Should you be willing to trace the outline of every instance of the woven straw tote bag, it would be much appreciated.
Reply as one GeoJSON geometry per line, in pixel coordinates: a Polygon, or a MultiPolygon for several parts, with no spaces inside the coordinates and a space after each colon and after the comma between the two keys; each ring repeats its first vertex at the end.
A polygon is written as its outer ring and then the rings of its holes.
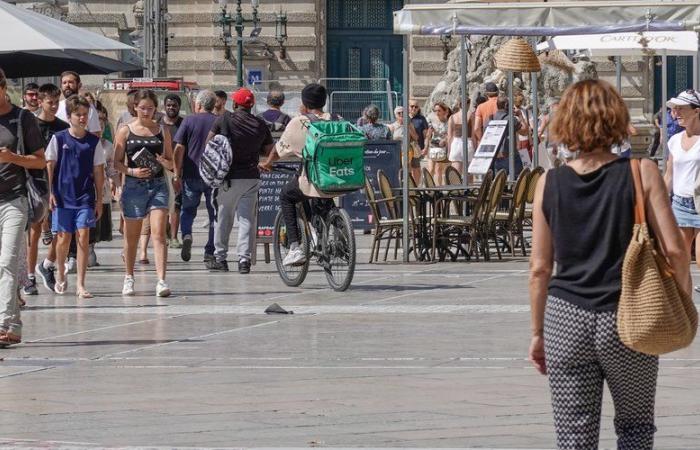
{"type": "Polygon", "coordinates": [[[680,289],[673,275],[672,269],[655,241],[650,235],[646,218],[639,160],[633,158],[630,162],[634,182],[635,196],[635,222],[632,238],[625,255],[622,270],[622,291],[618,306],[617,317],[617,328],[621,341],[628,347],[639,352],[652,355],[658,355],[671,352],[689,346],[694,339],[698,324],[698,314],[691,297],[680,289]]]}

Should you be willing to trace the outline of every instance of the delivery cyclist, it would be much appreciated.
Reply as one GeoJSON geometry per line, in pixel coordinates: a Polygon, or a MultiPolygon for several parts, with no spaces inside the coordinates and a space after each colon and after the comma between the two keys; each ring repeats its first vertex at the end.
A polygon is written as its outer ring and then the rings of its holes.
{"type": "MultiPolygon", "coordinates": [[[[339,119],[323,111],[326,102],[327,94],[325,87],[319,84],[312,83],[306,86],[301,93],[302,101],[301,114],[290,121],[276,145],[275,149],[260,166],[261,170],[270,171],[273,162],[279,159],[292,156],[301,157],[306,143],[308,124],[312,119],[329,121],[339,119]]],[[[306,260],[306,255],[300,245],[301,241],[297,221],[297,214],[296,205],[301,202],[310,198],[316,198],[329,200],[334,196],[320,192],[308,179],[306,174],[303,172],[287,183],[280,193],[280,205],[286,227],[290,249],[283,262],[284,266],[304,264],[306,260]]]]}

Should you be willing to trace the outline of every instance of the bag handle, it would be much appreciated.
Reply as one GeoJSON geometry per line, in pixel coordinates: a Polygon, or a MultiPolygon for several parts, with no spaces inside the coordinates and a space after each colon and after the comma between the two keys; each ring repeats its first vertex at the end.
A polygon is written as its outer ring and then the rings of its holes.
{"type": "Polygon", "coordinates": [[[645,204],[643,188],[641,177],[640,163],[640,159],[630,159],[630,165],[633,178],[635,197],[634,208],[635,224],[642,224],[646,222],[645,215],[645,204]]]}
{"type": "Polygon", "coordinates": [[[25,155],[24,136],[24,130],[23,125],[24,115],[25,109],[21,108],[18,113],[17,134],[17,144],[15,150],[17,154],[21,155],[25,155]]]}

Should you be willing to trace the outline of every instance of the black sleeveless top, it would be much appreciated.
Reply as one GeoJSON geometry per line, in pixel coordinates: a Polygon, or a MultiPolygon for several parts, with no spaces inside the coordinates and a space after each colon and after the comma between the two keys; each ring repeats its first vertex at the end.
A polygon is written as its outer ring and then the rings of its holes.
{"type": "MultiPolygon", "coordinates": [[[[154,155],[162,155],[164,151],[164,140],[162,126],[160,130],[155,136],[141,136],[134,133],[129,125],[129,134],[126,141],[125,152],[127,156],[127,167],[132,168],[137,168],[137,166],[132,159],[134,155],[144,147],[154,155]]],[[[163,176],[163,170],[158,174],[156,174],[155,178],[163,176]]]]}
{"type": "Polygon", "coordinates": [[[549,285],[549,294],[588,310],[601,311],[616,311],[621,291],[621,272],[624,256],[631,239],[634,222],[634,187],[628,158],[621,158],[610,162],[591,173],[580,175],[567,165],[547,172],[543,201],[543,211],[552,233],[556,269],[549,285]]]}

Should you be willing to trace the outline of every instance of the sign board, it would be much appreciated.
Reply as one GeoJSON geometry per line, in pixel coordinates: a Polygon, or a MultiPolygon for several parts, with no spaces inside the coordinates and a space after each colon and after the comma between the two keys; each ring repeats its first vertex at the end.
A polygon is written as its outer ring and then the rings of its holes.
{"type": "MultiPolygon", "coordinates": [[[[259,243],[272,242],[274,223],[277,214],[280,208],[280,194],[282,189],[288,182],[294,178],[295,174],[290,172],[274,171],[270,172],[261,172],[261,183],[258,198],[257,240],[259,243]]],[[[298,170],[301,166],[301,161],[281,161],[274,164],[274,167],[281,167],[291,168],[298,170]]]]}
{"type": "Polygon", "coordinates": [[[555,49],[564,50],[588,50],[591,56],[641,56],[655,53],[660,54],[664,52],[670,55],[684,55],[691,56],[696,54],[698,49],[698,35],[693,31],[665,31],[661,32],[625,33],[594,34],[590,35],[567,35],[557,36],[537,46],[538,51],[546,51],[555,49]]]}
{"type": "Polygon", "coordinates": [[[257,85],[255,84],[260,84],[263,80],[263,74],[262,70],[252,69],[248,71],[248,75],[247,84],[250,86],[257,85]]]}
{"type": "MultiPolygon", "coordinates": [[[[367,141],[364,156],[365,175],[375,189],[379,189],[376,179],[377,171],[381,169],[387,176],[393,186],[399,187],[399,170],[401,166],[401,142],[390,140],[367,141]]],[[[352,221],[355,230],[368,230],[372,228],[374,220],[371,213],[364,189],[344,195],[341,199],[341,205],[348,213],[352,221]]]]}
{"type": "Polygon", "coordinates": [[[503,142],[508,126],[508,120],[491,120],[485,131],[468,169],[468,173],[472,174],[483,175],[489,170],[493,159],[503,142]]]}

